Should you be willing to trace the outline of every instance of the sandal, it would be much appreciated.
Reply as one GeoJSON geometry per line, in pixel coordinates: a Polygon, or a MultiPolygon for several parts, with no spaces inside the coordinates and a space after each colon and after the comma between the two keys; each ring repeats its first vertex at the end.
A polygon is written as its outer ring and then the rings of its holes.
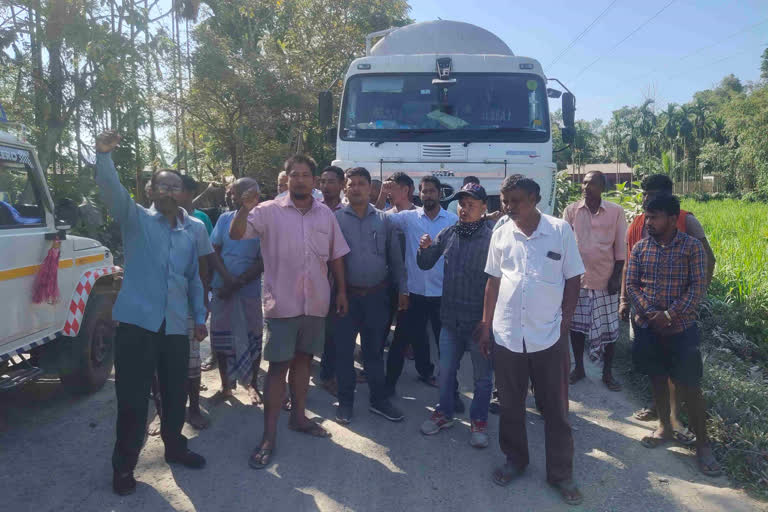
{"type": "Polygon", "coordinates": [[[262,469],[266,467],[271,461],[274,452],[274,448],[258,448],[254,450],[249,458],[248,465],[253,469],[262,469]]]}
{"type": "Polygon", "coordinates": [[[514,480],[523,474],[524,469],[518,468],[507,462],[503,465],[496,468],[493,473],[492,478],[493,482],[500,486],[505,487],[509,485],[514,480]]]}
{"type": "Polygon", "coordinates": [[[653,409],[647,408],[642,408],[634,413],[633,417],[641,421],[647,422],[648,421],[653,421],[658,420],[657,410],[653,409]]]}
{"type": "Polygon", "coordinates": [[[681,431],[673,430],[673,437],[674,441],[684,446],[690,446],[695,444],[697,438],[695,434],[686,428],[685,430],[681,431]]]}
{"type": "Polygon", "coordinates": [[[565,503],[573,506],[581,504],[583,501],[583,496],[573,480],[570,479],[557,482],[548,482],[550,486],[556,489],[565,503]]]}
{"type": "Polygon", "coordinates": [[[331,433],[323,428],[320,424],[314,421],[310,420],[306,425],[302,426],[293,425],[289,423],[288,427],[293,431],[309,435],[313,437],[324,438],[328,438],[333,437],[331,433]]]}
{"type": "Polygon", "coordinates": [[[704,475],[712,477],[718,477],[722,475],[722,471],[719,464],[711,452],[701,456],[697,455],[697,462],[699,469],[704,475]]]}
{"type": "Polygon", "coordinates": [[[669,439],[661,438],[663,437],[649,436],[645,436],[640,441],[641,445],[647,448],[652,449],[656,448],[665,444],[666,444],[669,439]]]}
{"type": "Polygon", "coordinates": [[[622,390],[622,385],[611,376],[607,377],[603,377],[603,382],[608,389],[613,392],[618,392],[622,390]]]}

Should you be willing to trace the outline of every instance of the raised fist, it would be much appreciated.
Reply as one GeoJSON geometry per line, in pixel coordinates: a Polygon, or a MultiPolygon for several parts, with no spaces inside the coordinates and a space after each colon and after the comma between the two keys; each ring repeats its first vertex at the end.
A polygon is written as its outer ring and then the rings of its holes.
{"type": "Polygon", "coordinates": [[[114,149],[119,143],[121,139],[120,135],[118,135],[116,131],[110,130],[103,132],[97,136],[95,146],[96,151],[100,153],[108,153],[114,150],[114,149]]]}

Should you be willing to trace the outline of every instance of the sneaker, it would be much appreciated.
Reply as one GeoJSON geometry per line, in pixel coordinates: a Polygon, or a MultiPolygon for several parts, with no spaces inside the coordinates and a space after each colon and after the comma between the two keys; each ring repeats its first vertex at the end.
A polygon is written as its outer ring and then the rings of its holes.
{"type": "Polygon", "coordinates": [[[421,432],[425,435],[432,435],[437,434],[440,430],[452,427],[455,420],[447,418],[442,412],[436,410],[432,415],[430,419],[424,422],[421,426],[421,432]]]}
{"type": "Polygon", "coordinates": [[[399,409],[393,405],[387,400],[386,400],[376,404],[371,404],[369,407],[369,411],[382,416],[391,421],[396,422],[402,421],[404,417],[403,413],[399,409]]]}
{"type": "Polygon", "coordinates": [[[165,461],[170,464],[180,464],[191,469],[201,469],[206,465],[206,461],[204,457],[187,449],[186,451],[179,454],[173,454],[165,453],[165,461]]]}
{"type": "Polygon", "coordinates": [[[458,392],[454,398],[454,412],[457,414],[464,414],[465,410],[465,406],[462,400],[461,401],[461,396],[458,392]]]}
{"type": "Polygon", "coordinates": [[[134,493],[136,489],[136,483],[132,471],[124,473],[113,472],[113,490],[117,495],[126,496],[134,493]]]}
{"type": "Polygon", "coordinates": [[[489,444],[489,437],[487,433],[487,421],[476,420],[472,420],[471,425],[471,430],[470,445],[475,448],[486,448],[489,444]]]}
{"type": "Polygon", "coordinates": [[[338,404],[336,412],[336,421],[340,424],[345,425],[350,424],[352,420],[353,410],[352,405],[346,405],[338,404]]]}

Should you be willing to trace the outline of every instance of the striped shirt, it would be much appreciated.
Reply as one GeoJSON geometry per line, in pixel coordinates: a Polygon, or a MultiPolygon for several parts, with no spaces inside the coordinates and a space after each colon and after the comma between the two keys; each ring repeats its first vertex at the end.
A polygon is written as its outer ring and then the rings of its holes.
{"type": "MultiPolygon", "coordinates": [[[[679,331],[687,329],[695,324],[697,306],[706,293],[706,256],[701,241],[679,231],[670,243],[665,246],[660,244],[651,236],[636,243],[632,250],[627,269],[626,280],[627,294],[632,305],[641,318],[652,312],[668,311],[672,319],[672,330],[679,331]]],[[[640,327],[648,327],[648,322],[644,320],[640,323],[640,327]]]]}
{"type": "Polygon", "coordinates": [[[426,249],[418,248],[417,261],[419,267],[424,270],[432,268],[444,254],[443,291],[440,314],[443,325],[452,326],[460,323],[479,322],[482,318],[485,288],[488,276],[485,272],[485,267],[491,238],[493,231],[486,223],[467,239],[459,237],[455,230],[455,224],[443,229],[437,236],[430,247],[426,249]]]}

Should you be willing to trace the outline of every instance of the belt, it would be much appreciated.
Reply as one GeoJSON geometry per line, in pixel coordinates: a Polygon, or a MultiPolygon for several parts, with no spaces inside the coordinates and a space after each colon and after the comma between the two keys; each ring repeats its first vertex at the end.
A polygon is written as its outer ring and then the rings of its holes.
{"type": "Polygon", "coordinates": [[[389,286],[389,281],[390,280],[386,279],[375,285],[368,287],[360,287],[348,285],[347,288],[347,292],[352,295],[363,296],[373,293],[380,290],[387,289],[389,286]]]}

